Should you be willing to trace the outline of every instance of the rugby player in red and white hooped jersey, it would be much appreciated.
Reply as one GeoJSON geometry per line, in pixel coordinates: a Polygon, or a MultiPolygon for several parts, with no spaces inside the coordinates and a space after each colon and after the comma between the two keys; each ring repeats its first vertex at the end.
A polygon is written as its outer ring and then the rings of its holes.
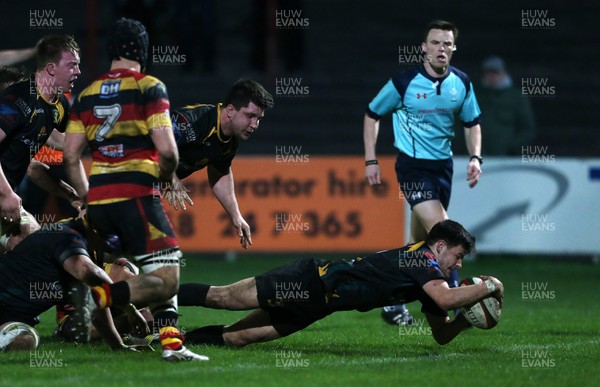
{"type": "Polygon", "coordinates": [[[77,192],[87,203],[87,214],[92,225],[102,236],[115,235],[120,239],[124,253],[134,257],[144,274],[109,285],[97,286],[92,289],[97,307],[103,309],[111,306],[141,303],[149,304],[163,348],[162,358],[167,361],[205,361],[208,357],[198,355],[183,346],[183,337],[178,329],[177,294],[179,283],[179,260],[181,253],[171,224],[160,201],[158,192],[161,186],[172,184],[179,157],[169,114],[169,101],[165,85],[158,79],[143,73],[147,59],[149,42],[145,27],[136,20],[122,18],[109,29],[108,50],[111,69],[81,92],[74,103],[65,141],[64,160],[66,171],[77,192]],[[88,145],[92,152],[92,164],[89,181],[79,159],[88,145]]]}

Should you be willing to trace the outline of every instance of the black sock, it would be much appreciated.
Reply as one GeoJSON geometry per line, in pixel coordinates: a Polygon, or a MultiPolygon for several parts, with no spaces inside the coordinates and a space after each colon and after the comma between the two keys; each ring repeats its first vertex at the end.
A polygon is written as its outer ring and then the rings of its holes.
{"type": "Polygon", "coordinates": [[[110,289],[110,293],[112,300],[112,304],[117,305],[126,305],[130,303],[130,291],[129,284],[124,281],[120,281],[109,285],[110,289]]]}
{"type": "Polygon", "coordinates": [[[217,346],[225,346],[223,334],[224,325],[213,325],[199,328],[186,333],[185,335],[186,343],[193,344],[205,344],[217,346]]]}
{"type": "Polygon", "coordinates": [[[182,284],[179,286],[178,299],[178,306],[206,306],[206,299],[207,295],[210,285],[203,284],[197,283],[191,283],[187,284],[182,284]]]}
{"type": "Polygon", "coordinates": [[[161,328],[169,326],[173,327],[178,328],[178,313],[173,310],[169,305],[165,305],[161,307],[154,307],[152,313],[154,318],[152,330],[153,333],[159,333],[161,328]]]}

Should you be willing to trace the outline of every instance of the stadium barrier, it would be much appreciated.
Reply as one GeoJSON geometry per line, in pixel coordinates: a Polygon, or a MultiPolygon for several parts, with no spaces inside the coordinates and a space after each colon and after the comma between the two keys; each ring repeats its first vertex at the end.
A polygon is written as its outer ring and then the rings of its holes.
{"type": "MultiPolygon", "coordinates": [[[[394,171],[395,156],[379,156],[382,173],[382,185],[369,187],[364,178],[364,158],[360,156],[237,156],[232,164],[238,201],[243,215],[252,228],[253,243],[251,252],[365,252],[397,247],[407,242],[410,214],[405,200],[401,195],[394,171]]],[[[455,157],[453,188],[449,216],[461,223],[477,237],[477,249],[479,253],[600,255],[600,241],[596,234],[600,228],[600,159],[559,159],[547,154],[525,154],[521,157],[503,158],[486,157],[482,179],[474,189],[467,188],[466,175],[467,157],[455,157]]],[[[182,248],[187,251],[202,252],[243,251],[228,216],[213,195],[204,170],[191,175],[184,181],[195,204],[186,211],[167,209],[182,248]]]]}
{"type": "Polygon", "coordinates": [[[466,166],[469,159],[457,156],[454,161],[454,175],[452,197],[448,216],[459,221],[477,237],[477,251],[485,253],[503,253],[557,255],[589,255],[598,256],[600,252],[600,240],[598,234],[600,224],[600,159],[557,158],[542,147],[525,147],[522,156],[509,158],[485,158],[482,177],[477,187],[469,190],[466,180],[466,166]]]}

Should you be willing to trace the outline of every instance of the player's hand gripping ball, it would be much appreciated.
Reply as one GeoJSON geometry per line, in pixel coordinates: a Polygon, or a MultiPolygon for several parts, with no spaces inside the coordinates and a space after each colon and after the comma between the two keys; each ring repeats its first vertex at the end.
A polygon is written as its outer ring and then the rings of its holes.
{"type": "MultiPolygon", "coordinates": [[[[496,326],[500,320],[501,314],[500,304],[496,298],[490,296],[480,301],[469,307],[464,307],[460,308],[460,312],[471,325],[481,329],[490,329],[496,326]]],[[[474,285],[482,282],[482,279],[477,277],[463,279],[460,283],[460,286],[474,285]]]]}

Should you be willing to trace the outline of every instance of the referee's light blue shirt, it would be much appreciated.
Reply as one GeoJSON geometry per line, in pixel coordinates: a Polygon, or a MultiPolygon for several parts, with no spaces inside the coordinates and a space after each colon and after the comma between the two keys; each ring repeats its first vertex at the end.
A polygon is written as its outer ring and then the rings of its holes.
{"type": "Polygon", "coordinates": [[[395,138],[394,146],[402,152],[413,158],[436,160],[446,159],[452,157],[451,143],[454,136],[453,128],[456,114],[461,119],[463,126],[469,128],[479,123],[480,111],[471,82],[466,74],[451,66],[447,75],[442,78],[434,78],[427,74],[423,65],[405,71],[399,75],[390,79],[368,106],[367,113],[370,117],[378,120],[388,113],[393,112],[393,123],[395,138]]]}

